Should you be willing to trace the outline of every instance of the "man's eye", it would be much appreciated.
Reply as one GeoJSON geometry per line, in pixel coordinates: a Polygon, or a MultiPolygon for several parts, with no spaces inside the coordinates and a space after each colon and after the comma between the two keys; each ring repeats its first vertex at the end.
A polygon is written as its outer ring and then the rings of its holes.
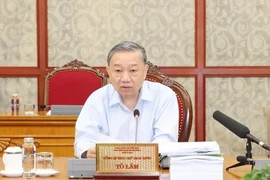
{"type": "Polygon", "coordinates": [[[138,71],[136,69],[133,69],[129,71],[133,73],[136,72],[138,71]]]}
{"type": "Polygon", "coordinates": [[[116,69],[115,72],[119,73],[123,72],[119,69],[116,69]]]}

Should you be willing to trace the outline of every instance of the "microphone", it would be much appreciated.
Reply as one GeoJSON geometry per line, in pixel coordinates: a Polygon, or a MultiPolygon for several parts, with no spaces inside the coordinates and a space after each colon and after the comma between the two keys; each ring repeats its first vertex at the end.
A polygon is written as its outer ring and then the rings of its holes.
{"type": "Polygon", "coordinates": [[[258,139],[251,134],[247,134],[246,136],[248,140],[249,139],[253,142],[254,142],[262,147],[267,150],[270,151],[270,147],[263,142],[258,139]]]}
{"type": "Polygon", "coordinates": [[[245,126],[236,121],[219,111],[215,111],[212,117],[224,126],[231,131],[236,135],[241,138],[246,138],[246,134],[249,134],[250,132],[250,130],[245,126]]]}
{"type": "Polygon", "coordinates": [[[250,158],[248,158],[245,156],[237,156],[236,160],[241,163],[244,164],[246,164],[248,162],[253,162],[254,160],[250,158]]]}
{"type": "Polygon", "coordinates": [[[136,130],[135,139],[135,143],[137,143],[137,139],[138,129],[138,121],[140,114],[140,113],[138,109],[135,109],[133,113],[134,116],[136,120],[136,130]]]}
{"type": "Polygon", "coordinates": [[[46,109],[47,110],[51,108],[51,105],[48,105],[42,104],[41,103],[40,108],[44,110],[46,109]]]}
{"type": "Polygon", "coordinates": [[[253,168],[254,167],[256,162],[251,158],[249,158],[245,156],[237,156],[236,160],[240,163],[237,163],[240,165],[238,166],[247,165],[252,165],[252,169],[251,167],[252,170],[253,168]]]}
{"type": "Polygon", "coordinates": [[[237,163],[233,165],[226,168],[226,171],[230,170],[229,169],[245,165],[252,165],[252,169],[251,167],[252,170],[255,164],[255,162],[252,158],[248,158],[245,156],[237,156],[236,159],[239,163],[237,163]]]}
{"type": "Polygon", "coordinates": [[[251,141],[254,142],[262,147],[267,150],[270,151],[270,147],[266,145],[266,144],[262,142],[251,134],[249,128],[240,123],[236,121],[219,111],[215,111],[213,114],[213,118],[236,135],[241,138],[246,138],[251,141]]]}
{"type": "Polygon", "coordinates": [[[44,104],[40,105],[41,110],[42,109],[45,109],[47,107],[45,106],[47,105],[44,104]]]}

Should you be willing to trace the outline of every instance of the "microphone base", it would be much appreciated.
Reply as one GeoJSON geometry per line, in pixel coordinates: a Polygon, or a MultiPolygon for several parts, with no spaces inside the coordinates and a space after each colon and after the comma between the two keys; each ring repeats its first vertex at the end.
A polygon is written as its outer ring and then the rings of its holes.
{"type": "Polygon", "coordinates": [[[121,180],[145,180],[143,179],[151,180],[159,180],[160,173],[158,172],[155,172],[151,173],[96,173],[94,174],[94,178],[97,180],[110,180],[114,179],[121,180]]]}
{"type": "Polygon", "coordinates": [[[251,171],[253,169],[255,165],[255,161],[248,161],[250,162],[242,163],[240,162],[226,168],[226,171],[230,170],[229,169],[238,167],[246,165],[251,165],[251,171]]]}

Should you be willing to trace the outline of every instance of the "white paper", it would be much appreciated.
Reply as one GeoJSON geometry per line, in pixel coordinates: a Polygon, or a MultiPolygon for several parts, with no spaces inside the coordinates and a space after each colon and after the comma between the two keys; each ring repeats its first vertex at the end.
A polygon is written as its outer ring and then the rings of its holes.
{"type": "Polygon", "coordinates": [[[170,166],[170,180],[177,180],[181,179],[196,180],[200,179],[201,180],[223,180],[223,157],[207,156],[185,156],[181,157],[171,157],[170,166]]]}
{"type": "Polygon", "coordinates": [[[192,155],[205,154],[220,154],[220,150],[219,145],[214,141],[210,141],[212,142],[179,142],[159,144],[159,152],[161,155],[174,156],[192,155]]]}
{"type": "Polygon", "coordinates": [[[178,180],[182,179],[195,180],[223,180],[223,163],[224,159],[220,154],[220,149],[218,144],[214,141],[212,142],[190,142],[168,143],[159,145],[159,153],[164,156],[169,156],[170,162],[169,161],[170,173],[170,180],[178,180]]]}
{"type": "Polygon", "coordinates": [[[51,110],[49,110],[46,115],[49,116],[51,115],[51,110]]]}

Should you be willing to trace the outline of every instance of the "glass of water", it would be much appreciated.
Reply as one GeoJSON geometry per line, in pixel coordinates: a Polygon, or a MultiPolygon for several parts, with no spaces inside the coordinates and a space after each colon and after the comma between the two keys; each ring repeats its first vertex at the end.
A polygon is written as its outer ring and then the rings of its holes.
{"type": "Polygon", "coordinates": [[[52,152],[40,152],[38,153],[37,154],[37,171],[50,171],[54,169],[54,156],[52,152]]]}
{"type": "Polygon", "coordinates": [[[24,114],[29,116],[33,116],[35,113],[34,112],[35,108],[35,104],[24,104],[24,114]]]}

